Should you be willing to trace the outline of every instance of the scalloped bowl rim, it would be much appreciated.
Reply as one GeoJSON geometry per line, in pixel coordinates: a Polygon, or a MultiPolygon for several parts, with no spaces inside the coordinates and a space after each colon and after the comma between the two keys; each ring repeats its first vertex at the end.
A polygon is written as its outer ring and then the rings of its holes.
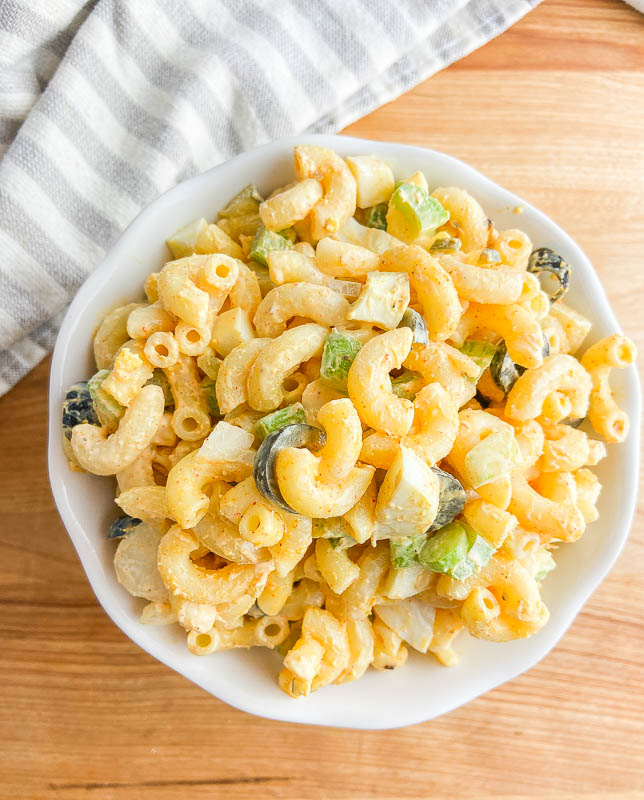
{"type": "MultiPolygon", "coordinates": [[[[464,659],[449,671],[416,653],[402,669],[381,674],[371,670],[358,682],[324,689],[298,701],[288,698],[274,685],[277,666],[274,654],[236,651],[199,658],[188,654],[180,632],[140,625],[138,616],[142,603],[130,597],[115,581],[109,551],[100,535],[106,513],[106,491],[88,482],[100,479],[66,470],[59,428],[59,409],[65,386],[90,372],[89,338],[98,321],[101,296],[111,297],[106,309],[140,293],[141,275],[163,262],[163,240],[181,225],[211,209],[211,213],[257,174],[267,189],[286,181],[294,144],[312,143],[335,149],[342,154],[376,154],[389,161],[396,170],[414,168],[453,179],[448,183],[469,189],[494,216],[543,233],[536,238],[552,240],[575,267],[570,298],[582,297],[601,336],[620,330],[595,271],[577,244],[545,214],[457,158],[421,147],[331,135],[303,135],[277,141],[255,148],[171,188],[139,213],[77,293],[63,321],[53,355],[50,380],[48,461],[51,486],[56,505],[98,600],[112,620],[140,647],[222,700],[249,713],[284,721],[362,729],[392,728],[422,722],[452,710],[531,668],[555,646],[590,596],[609,571],[626,542],[636,503],[639,465],[640,387],[634,366],[615,375],[620,401],[632,418],[629,439],[620,446],[611,445],[601,477],[605,486],[602,516],[573,547],[580,548],[593,527],[610,524],[610,533],[603,538],[598,533],[584,552],[595,559],[581,565],[562,547],[563,569],[568,578],[555,583],[554,597],[564,592],[563,600],[558,600],[548,624],[533,638],[499,645],[466,638],[464,659]],[[149,255],[140,258],[136,244],[158,236],[159,248],[148,243],[149,255]],[[512,217],[510,209],[521,205],[525,211],[521,217],[512,217]],[[154,230],[163,217],[177,221],[154,230]],[[194,214],[191,205],[205,209],[194,214]]],[[[547,599],[549,578],[543,587],[547,599]]]]}

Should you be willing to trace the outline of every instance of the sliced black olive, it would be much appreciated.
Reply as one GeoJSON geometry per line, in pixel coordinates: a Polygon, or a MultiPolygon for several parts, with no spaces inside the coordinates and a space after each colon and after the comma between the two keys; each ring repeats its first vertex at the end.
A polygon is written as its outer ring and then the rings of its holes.
{"type": "Polygon", "coordinates": [[[253,477],[258,490],[262,496],[274,505],[292,514],[298,513],[286,503],[280,491],[275,471],[275,461],[279,452],[286,447],[307,447],[313,450],[321,448],[326,443],[326,434],[321,429],[305,424],[293,424],[284,427],[266,437],[260,446],[254,461],[253,477]]]}
{"type": "Polygon", "coordinates": [[[496,385],[506,394],[508,393],[518,378],[525,370],[525,368],[515,364],[509,356],[504,342],[500,342],[498,349],[490,364],[490,374],[496,385]]]}
{"type": "Polygon", "coordinates": [[[528,264],[527,271],[536,274],[541,278],[541,273],[547,273],[555,279],[557,285],[552,291],[548,291],[547,285],[542,284],[542,288],[549,296],[551,303],[555,302],[565,295],[568,290],[570,281],[571,268],[568,262],[559,255],[549,248],[543,247],[534,250],[530,255],[528,264]]]}
{"type": "MultiPolygon", "coordinates": [[[[517,379],[525,372],[525,368],[517,364],[509,357],[505,343],[503,341],[498,345],[498,349],[490,364],[490,373],[496,385],[506,394],[510,391],[517,379]]],[[[545,359],[550,353],[550,347],[547,337],[543,334],[543,342],[542,353],[545,359]]]]}
{"type": "Polygon", "coordinates": [[[490,404],[490,400],[483,395],[478,389],[475,395],[476,400],[481,406],[484,409],[488,408],[489,404],[490,404]]]}
{"type": "Polygon", "coordinates": [[[110,526],[107,534],[107,538],[110,539],[120,538],[129,534],[141,523],[140,519],[127,516],[123,516],[116,519],[110,526]]]}
{"type": "Polygon", "coordinates": [[[438,511],[434,522],[426,533],[431,533],[448,524],[454,520],[456,516],[462,512],[466,501],[466,494],[464,488],[456,478],[450,474],[436,467],[431,467],[432,471],[435,472],[440,482],[439,505],[438,511]]]}
{"type": "Polygon", "coordinates": [[[100,422],[96,413],[87,382],[79,382],[68,388],[62,407],[62,424],[65,437],[71,441],[73,427],[83,423],[87,423],[100,426],[100,422]]]}
{"type": "Polygon", "coordinates": [[[407,327],[412,330],[413,338],[413,343],[428,344],[429,340],[426,324],[422,316],[412,308],[407,308],[398,327],[407,327]]]}

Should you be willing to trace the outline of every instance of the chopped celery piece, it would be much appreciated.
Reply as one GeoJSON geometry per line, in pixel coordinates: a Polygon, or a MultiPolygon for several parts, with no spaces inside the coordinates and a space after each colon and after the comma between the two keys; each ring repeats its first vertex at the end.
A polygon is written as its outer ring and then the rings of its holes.
{"type": "Polygon", "coordinates": [[[474,531],[467,523],[461,521],[450,523],[442,528],[429,540],[420,553],[419,562],[432,571],[446,573],[458,580],[464,580],[470,577],[489,562],[494,550],[489,543],[474,531]]]}
{"type": "Polygon", "coordinates": [[[306,422],[306,413],[302,404],[298,402],[291,405],[273,412],[263,417],[256,423],[255,430],[257,434],[262,441],[270,434],[287,425],[298,423],[306,422]]]}
{"type": "Polygon", "coordinates": [[[440,236],[430,245],[430,251],[452,252],[457,251],[461,248],[461,240],[457,238],[446,236],[440,236]]]}
{"type": "Polygon", "coordinates": [[[153,384],[160,386],[163,390],[166,409],[174,408],[175,404],[174,398],[167,377],[161,368],[155,368],[153,372],[152,377],[148,380],[146,385],[153,384]]]}
{"type": "Polygon", "coordinates": [[[419,554],[418,558],[421,564],[431,571],[443,573],[447,573],[454,567],[466,558],[468,547],[468,538],[465,528],[460,523],[452,522],[439,530],[426,542],[419,554]]]}
{"type": "Polygon", "coordinates": [[[423,378],[421,374],[416,372],[405,370],[402,374],[396,377],[391,380],[393,393],[399,397],[413,401],[420,390],[423,386],[423,378]]]}
{"type": "Polygon", "coordinates": [[[466,340],[460,350],[477,364],[479,368],[479,375],[475,378],[470,379],[476,384],[481,375],[490,365],[499,348],[485,341],[475,340],[466,340]]]}
{"type": "Polygon", "coordinates": [[[96,413],[102,426],[109,430],[114,431],[118,428],[119,421],[125,411],[125,407],[123,406],[114,398],[109,393],[102,389],[102,383],[110,373],[110,370],[105,369],[97,372],[88,382],[88,389],[93,402],[96,413]]]}
{"type": "Polygon", "coordinates": [[[380,229],[381,230],[386,230],[387,226],[386,216],[388,208],[388,203],[382,203],[365,210],[365,223],[367,227],[380,229]]]}
{"type": "Polygon", "coordinates": [[[428,539],[425,535],[411,537],[406,537],[396,540],[390,539],[390,561],[392,566],[397,569],[408,567],[415,563],[418,563],[418,555],[428,539]]]}
{"type": "Polygon", "coordinates": [[[258,212],[259,204],[263,202],[263,198],[254,184],[250,184],[240,191],[224,208],[219,211],[220,218],[229,218],[258,212]]]}
{"type": "Polygon", "coordinates": [[[201,388],[205,398],[209,414],[217,417],[222,416],[218,403],[216,395],[216,381],[206,376],[201,383],[201,388]]]}
{"type": "Polygon", "coordinates": [[[492,433],[470,450],[465,457],[464,464],[464,476],[472,488],[476,489],[485,484],[509,474],[512,467],[512,462],[515,454],[513,446],[514,438],[512,430],[503,430],[492,433]]]}
{"type": "Polygon", "coordinates": [[[291,244],[287,238],[279,233],[267,230],[262,224],[258,229],[254,237],[249,253],[249,258],[255,260],[267,268],[267,253],[273,250],[288,250],[291,244]]]}
{"type": "Polygon", "coordinates": [[[543,581],[548,574],[556,568],[556,563],[552,555],[549,551],[543,549],[537,552],[537,569],[534,576],[536,581],[539,582],[543,581]]]}
{"type": "Polygon", "coordinates": [[[326,383],[337,390],[346,392],[348,373],[352,363],[361,347],[361,343],[353,337],[333,330],[326,336],[320,368],[320,378],[326,383]]]}
{"type": "Polygon", "coordinates": [[[436,198],[432,197],[427,190],[410,183],[403,183],[395,189],[390,200],[387,215],[388,231],[407,242],[416,239],[423,231],[434,230],[449,221],[449,214],[436,198]]]}

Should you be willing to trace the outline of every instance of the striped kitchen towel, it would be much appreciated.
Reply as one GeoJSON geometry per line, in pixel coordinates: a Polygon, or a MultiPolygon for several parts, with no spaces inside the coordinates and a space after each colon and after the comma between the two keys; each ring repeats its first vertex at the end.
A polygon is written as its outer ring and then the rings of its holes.
{"type": "Polygon", "coordinates": [[[52,349],[63,312],[74,293],[137,212],[172,185],[255,145],[299,132],[335,132],[493,38],[537,4],[539,0],[213,0],[4,0],[0,1],[0,395],[8,390],[52,349]]]}

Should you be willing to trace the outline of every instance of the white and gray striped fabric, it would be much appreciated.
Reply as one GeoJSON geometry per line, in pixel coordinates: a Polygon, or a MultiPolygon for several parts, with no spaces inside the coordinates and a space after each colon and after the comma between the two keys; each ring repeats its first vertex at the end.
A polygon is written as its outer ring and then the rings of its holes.
{"type": "Polygon", "coordinates": [[[293,133],[336,131],[488,41],[536,5],[537,0],[200,0],[0,0],[0,395],[8,390],[52,349],[64,309],[77,289],[138,210],[169,187],[246,149],[293,133]]]}

